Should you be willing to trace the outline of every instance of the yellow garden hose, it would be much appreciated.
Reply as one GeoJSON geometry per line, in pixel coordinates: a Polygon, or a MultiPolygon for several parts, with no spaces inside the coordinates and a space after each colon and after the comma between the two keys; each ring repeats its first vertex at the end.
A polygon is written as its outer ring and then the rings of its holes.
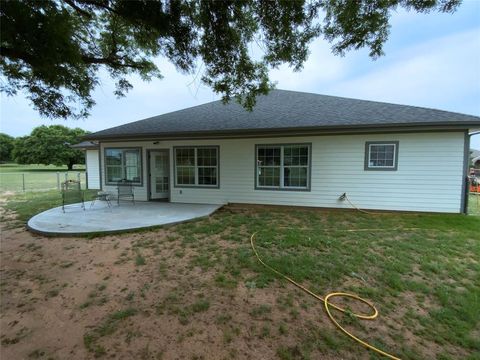
{"type": "MultiPolygon", "coordinates": [[[[323,298],[284,274],[280,272],[263,261],[256,250],[255,245],[256,232],[250,236],[250,241],[253,252],[260,263],[271,271],[283,278],[302,290],[324,303],[325,309],[331,321],[344,333],[367,348],[390,359],[399,360],[401,359],[380,349],[355,336],[339,324],[331,313],[330,308],[333,308],[341,312],[346,313],[345,309],[329,302],[329,299],[335,297],[346,297],[355,299],[369,306],[373,310],[372,314],[362,314],[352,313],[352,315],[359,319],[372,320],[378,316],[378,311],[372,303],[356,295],[342,292],[333,292],[328,294],[323,298]]],[[[366,230],[374,230],[372,229],[362,229],[359,231],[366,230]]],[[[352,232],[356,230],[348,230],[352,232]]]]}

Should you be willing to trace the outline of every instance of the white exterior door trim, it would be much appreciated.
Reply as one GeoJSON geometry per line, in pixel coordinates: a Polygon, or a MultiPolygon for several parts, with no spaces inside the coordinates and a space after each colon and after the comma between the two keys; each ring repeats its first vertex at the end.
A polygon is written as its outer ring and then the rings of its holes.
{"type": "Polygon", "coordinates": [[[171,177],[170,176],[170,149],[152,149],[148,151],[148,178],[150,193],[149,200],[165,199],[170,200],[171,177]]]}

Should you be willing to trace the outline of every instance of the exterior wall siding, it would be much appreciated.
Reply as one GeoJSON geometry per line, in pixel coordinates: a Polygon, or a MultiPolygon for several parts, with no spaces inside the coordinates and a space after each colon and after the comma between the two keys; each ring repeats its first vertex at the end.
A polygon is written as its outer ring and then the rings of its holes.
{"type": "Polygon", "coordinates": [[[86,150],[85,158],[87,173],[87,180],[89,189],[101,189],[100,182],[99,159],[99,150],[86,150]]]}
{"type": "MultiPolygon", "coordinates": [[[[218,145],[220,149],[220,185],[218,189],[171,187],[170,192],[170,202],[223,204],[230,203],[244,203],[342,208],[350,208],[350,204],[337,200],[345,191],[353,203],[362,208],[371,209],[409,211],[446,212],[456,213],[461,212],[465,132],[453,132],[397,133],[383,134],[341,135],[302,137],[194,140],[169,141],[141,141],[101,143],[101,153],[103,158],[104,147],[141,146],[143,153],[143,186],[134,188],[137,200],[148,200],[147,150],[156,149],[171,149],[175,146],[202,145],[218,145]],[[291,143],[311,143],[311,191],[255,190],[255,144],[272,144],[291,143]],[[365,143],[368,141],[399,141],[398,171],[364,171],[365,143]]],[[[105,185],[103,179],[103,190],[115,192],[115,187],[105,185]]],[[[173,173],[173,161],[170,161],[171,184],[174,184],[173,173]]],[[[102,167],[102,179],[106,178],[102,167]]]]}

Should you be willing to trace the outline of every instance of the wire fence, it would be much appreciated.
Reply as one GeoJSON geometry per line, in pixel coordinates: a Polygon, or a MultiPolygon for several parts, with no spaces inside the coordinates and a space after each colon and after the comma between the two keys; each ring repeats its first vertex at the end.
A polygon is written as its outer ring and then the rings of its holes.
{"type": "Polygon", "coordinates": [[[7,173],[9,172],[0,173],[0,193],[9,192],[17,193],[21,192],[44,191],[58,189],[56,190],[61,190],[61,183],[68,180],[75,180],[80,181],[82,189],[86,189],[86,179],[85,172],[72,171],[66,172],[49,172],[34,171],[30,172],[15,172],[7,173]]]}

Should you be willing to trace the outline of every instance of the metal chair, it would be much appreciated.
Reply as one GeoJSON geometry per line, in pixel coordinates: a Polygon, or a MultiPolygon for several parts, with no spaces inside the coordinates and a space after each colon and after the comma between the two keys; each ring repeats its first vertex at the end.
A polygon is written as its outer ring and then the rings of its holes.
{"type": "Polygon", "coordinates": [[[117,183],[117,205],[121,204],[120,203],[120,199],[131,199],[134,205],[135,205],[134,193],[134,189],[133,184],[131,180],[122,180],[117,183]]]}
{"type": "Polygon", "coordinates": [[[81,207],[85,210],[84,199],[84,193],[82,189],[81,190],[81,185],[80,181],[72,180],[68,180],[63,182],[61,187],[62,199],[62,210],[65,214],[65,206],[72,203],[79,202],[81,203],[81,207]]]}

